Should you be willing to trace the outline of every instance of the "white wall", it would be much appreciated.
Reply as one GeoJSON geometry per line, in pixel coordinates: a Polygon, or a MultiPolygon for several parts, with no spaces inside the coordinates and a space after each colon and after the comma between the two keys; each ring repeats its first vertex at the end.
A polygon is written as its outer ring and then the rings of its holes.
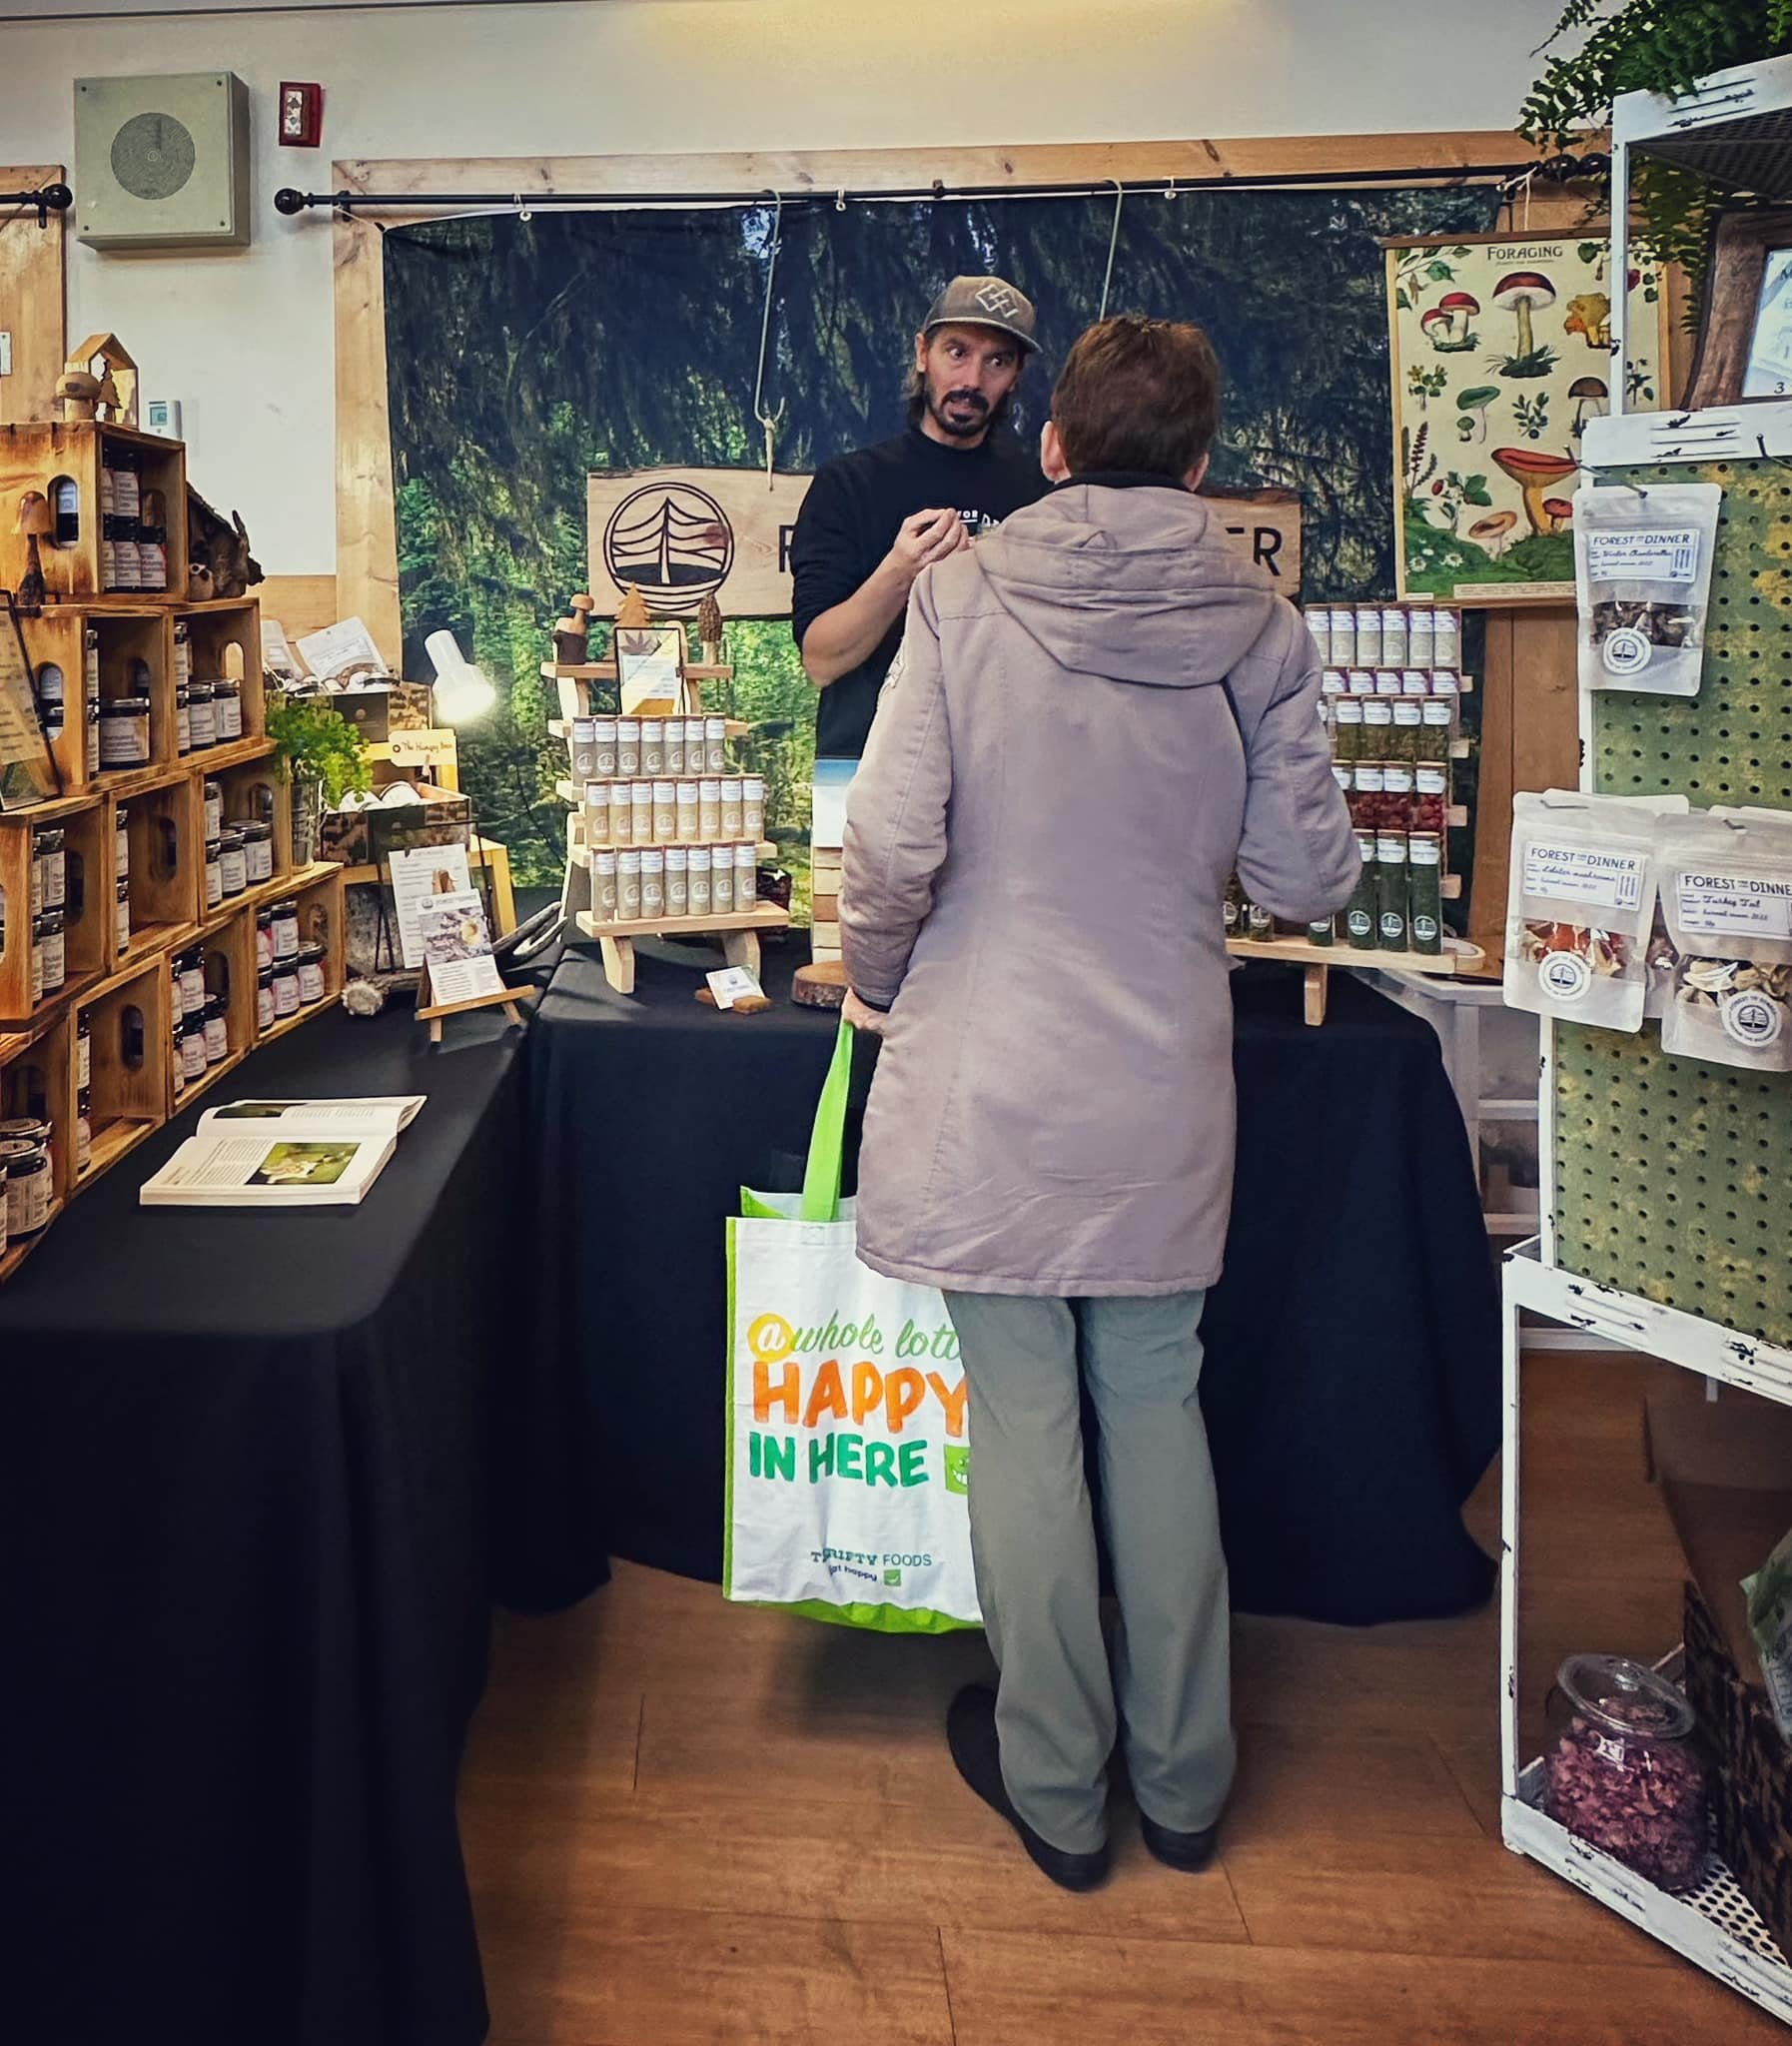
{"type": "Polygon", "coordinates": [[[215,503],[242,508],[268,573],[321,573],[335,567],[330,227],[322,215],[284,221],[270,203],[280,185],[326,190],[332,158],[567,154],[779,147],[911,146],[1510,127],[1559,0],[1515,0],[1494,14],[1475,0],[598,0],[549,5],[507,4],[0,25],[0,163],[72,162],[72,80],[77,76],[234,69],[250,86],[256,138],[254,242],[248,252],[199,258],[106,256],[70,242],[70,335],[116,330],[143,366],[146,394],[180,398],[195,482],[215,503]],[[318,80],[326,89],[323,148],[304,152],[274,146],[274,97],[281,79],[318,80]]]}

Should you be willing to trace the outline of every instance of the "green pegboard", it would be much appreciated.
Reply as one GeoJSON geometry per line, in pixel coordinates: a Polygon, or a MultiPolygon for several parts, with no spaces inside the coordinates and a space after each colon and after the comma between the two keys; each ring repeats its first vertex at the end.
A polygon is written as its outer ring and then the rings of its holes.
{"type": "MultiPolygon", "coordinates": [[[[1558,1265],[1776,1344],[1792,1345],[1792,1075],[1762,1075],[1663,1054],[1657,1025],[1648,1022],[1636,1037],[1559,1024],[1555,1034],[1554,1216],[1558,1265]]],[[[1792,807],[1792,468],[1770,460],[1601,471],[1599,481],[1637,484],[1716,482],[1723,490],[1700,693],[1690,700],[1602,690],[1592,698],[1593,787],[1615,795],[1685,792],[1695,808],[1726,802],[1792,807]]]]}

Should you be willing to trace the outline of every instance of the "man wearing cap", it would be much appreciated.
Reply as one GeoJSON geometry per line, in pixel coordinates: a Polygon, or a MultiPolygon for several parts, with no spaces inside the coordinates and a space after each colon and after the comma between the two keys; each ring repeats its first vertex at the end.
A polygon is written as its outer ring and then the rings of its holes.
{"type": "Polygon", "coordinates": [[[794,577],[793,629],[808,676],[820,692],[817,716],[817,755],[857,758],[865,747],[884,678],[902,638],[909,591],[921,570],[1045,496],[1049,487],[1036,460],[1002,424],[1028,356],[1037,351],[1035,310],[1026,297],[999,277],[958,277],[937,298],[916,341],[906,432],[892,440],[839,458],[816,473],[797,520],[791,548],[794,577]]]}

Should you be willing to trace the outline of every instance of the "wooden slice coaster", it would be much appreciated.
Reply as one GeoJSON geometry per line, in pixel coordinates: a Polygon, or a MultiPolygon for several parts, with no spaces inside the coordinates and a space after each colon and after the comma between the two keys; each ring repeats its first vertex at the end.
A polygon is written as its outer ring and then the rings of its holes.
{"type": "Polygon", "coordinates": [[[795,1004],[823,1009],[837,1009],[843,1006],[848,987],[844,964],[838,960],[807,964],[796,970],[791,996],[795,1004]]]}

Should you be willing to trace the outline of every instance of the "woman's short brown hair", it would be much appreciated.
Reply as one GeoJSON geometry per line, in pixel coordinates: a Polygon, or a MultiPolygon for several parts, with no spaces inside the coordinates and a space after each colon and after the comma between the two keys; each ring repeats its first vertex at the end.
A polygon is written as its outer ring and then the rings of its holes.
{"type": "Polygon", "coordinates": [[[1185,478],[1209,451],[1218,429],[1221,370],[1215,351],[1201,327],[1188,323],[1120,316],[1103,320],[1085,331],[1073,347],[1055,388],[1051,412],[1072,475],[1130,472],[1185,478]]]}

